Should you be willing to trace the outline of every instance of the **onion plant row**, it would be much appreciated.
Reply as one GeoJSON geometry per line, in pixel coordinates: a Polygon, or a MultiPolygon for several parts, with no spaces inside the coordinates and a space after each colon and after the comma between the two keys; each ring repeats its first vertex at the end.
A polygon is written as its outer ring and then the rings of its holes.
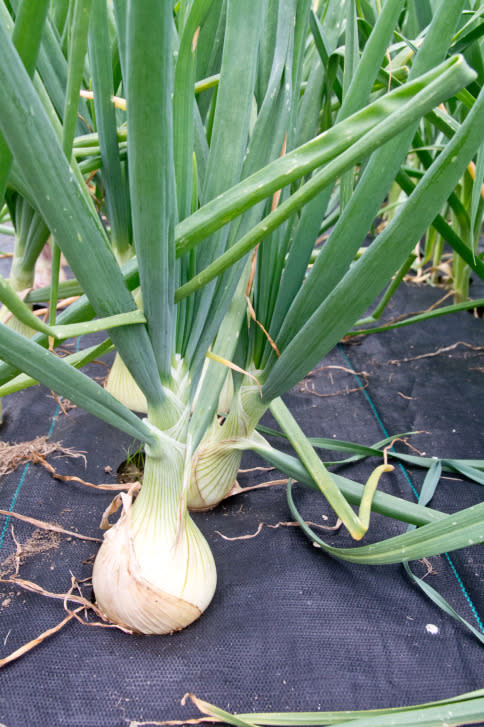
{"type": "MultiPolygon", "coordinates": [[[[281,399],[333,348],[406,265],[417,242],[434,226],[474,160],[477,180],[481,179],[484,100],[471,57],[453,51],[466,51],[465,0],[432,3],[431,19],[415,42],[405,41],[400,26],[405,0],[344,4],[326,0],[316,13],[308,0],[263,0],[248,11],[238,0],[195,0],[171,5],[147,0],[74,0],[63,19],[38,0],[0,1],[0,185],[17,232],[11,281],[1,280],[0,381],[2,395],[36,380],[145,444],[146,457],[142,489],[136,499],[124,494],[122,517],[106,534],[92,571],[97,604],[108,619],[134,632],[164,633],[183,628],[204,612],[216,588],[214,557],[188,510],[214,507],[232,488],[244,449],[250,448],[323,494],[356,540],[366,534],[372,508],[419,526],[399,538],[334,554],[359,562],[387,563],[425,556],[483,540],[480,505],[458,514],[456,527],[441,513],[375,492],[380,476],[392,468],[386,462],[372,470],[365,486],[331,475],[281,399]],[[407,158],[422,128],[439,135],[439,151],[426,157],[391,218],[369,248],[358,252],[386,197],[409,174],[407,158]],[[34,264],[48,236],[52,239],[52,277],[48,287],[49,317],[44,323],[31,311],[34,264]],[[296,451],[297,459],[282,455],[256,428],[269,409],[296,451]],[[106,390],[78,369],[111,347],[117,352],[106,390]],[[106,332],[100,344],[63,359],[54,350],[65,339],[94,332],[106,332]],[[313,255],[315,239],[330,216],[336,221],[322,249],[313,255]],[[454,107],[465,99],[466,110],[447,119],[437,112],[442,103],[454,107]],[[57,316],[57,302],[69,291],[83,294],[57,316]],[[61,252],[76,281],[58,282],[61,252]]],[[[472,230],[482,218],[482,201],[471,191],[472,230]]],[[[472,252],[469,264],[479,271],[479,262],[472,252]]],[[[289,505],[300,520],[289,488],[289,505]]]]}

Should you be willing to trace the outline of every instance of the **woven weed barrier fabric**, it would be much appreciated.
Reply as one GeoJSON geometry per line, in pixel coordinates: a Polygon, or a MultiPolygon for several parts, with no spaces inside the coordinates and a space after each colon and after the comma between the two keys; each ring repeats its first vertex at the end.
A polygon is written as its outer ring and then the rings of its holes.
{"type": "MultiPolygon", "coordinates": [[[[179,704],[187,691],[230,711],[361,709],[412,704],[443,698],[483,687],[483,645],[464,627],[444,614],[411,583],[400,565],[371,567],[344,563],[313,547],[297,526],[281,525],[291,521],[283,485],[231,497],[212,512],[194,515],[213,551],[218,571],[218,586],[213,602],[200,619],[183,632],[163,637],[130,636],[115,629],[84,625],[73,620],[43,643],[0,671],[0,723],[11,727],[67,725],[71,727],[123,727],[131,721],[182,720],[197,716],[195,708],[179,704]]],[[[419,431],[407,441],[426,455],[467,458],[482,458],[483,406],[483,322],[467,312],[338,346],[321,364],[322,368],[291,392],[285,400],[307,434],[373,444],[388,434],[419,431]]],[[[1,441],[26,442],[42,435],[84,454],[85,458],[52,454],[46,458],[59,474],[76,475],[91,483],[115,483],[116,469],[136,445],[127,437],[77,408],[63,410],[49,392],[38,386],[5,398],[1,441]]],[[[22,549],[18,576],[56,594],[67,593],[74,575],[87,599],[91,596],[88,580],[98,543],[44,530],[16,519],[3,517],[0,524],[0,567],[4,580],[15,573],[17,542],[22,549]]],[[[93,538],[103,537],[98,523],[113,494],[54,479],[40,464],[24,463],[0,479],[0,508],[55,523],[68,530],[93,538]]],[[[414,571],[442,593],[462,616],[483,632],[483,551],[480,545],[413,564],[414,571]]],[[[12,583],[0,583],[0,658],[7,655],[62,621],[66,614],[62,601],[26,591],[12,583]]],[[[458,477],[444,477],[431,505],[449,513],[482,500],[482,487],[458,477]]],[[[398,466],[381,480],[380,489],[415,501],[425,472],[398,466]]],[[[336,520],[321,496],[299,485],[293,490],[299,508],[306,519],[331,527],[336,520]]],[[[441,291],[412,286],[399,290],[388,316],[426,308],[439,298],[441,291]]],[[[406,526],[375,514],[364,543],[403,532],[406,526]]],[[[242,487],[277,478],[279,473],[257,470],[239,475],[242,487]]],[[[367,461],[339,471],[363,482],[377,461],[367,461]]],[[[321,536],[335,546],[348,546],[351,540],[342,531],[328,531],[321,536]]],[[[244,470],[265,464],[249,453],[243,459],[244,470]]],[[[105,367],[94,363],[88,370],[94,377],[105,377],[105,367]]],[[[329,460],[342,456],[324,453],[329,460]]],[[[401,442],[400,451],[411,451],[401,442]]]]}

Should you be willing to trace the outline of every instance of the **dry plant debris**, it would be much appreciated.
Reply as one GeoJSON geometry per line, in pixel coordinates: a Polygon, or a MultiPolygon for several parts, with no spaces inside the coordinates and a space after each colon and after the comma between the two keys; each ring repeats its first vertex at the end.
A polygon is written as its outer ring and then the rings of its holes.
{"type": "Polygon", "coordinates": [[[418,355],[414,357],[410,357],[401,359],[387,361],[388,364],[397,365],[401,363],[405,363],[432,357],[438,356],[453,350],[460,346],[463,346],[471,351],[480,352],[484,351],[484,346],[474,346],[469,343],[463,341],[460,341],[448,346],[440,348],[432,352],[418,355]]]}
{"type": "Polygon", "coordinates": [[[414,397],[406,395],[403,393],[399,391],[397,392],[400,397],[406,400],[412,401],[418,399],[418,397],[414,397]]]}
{"type": "Polygon", "coordinates": [[[186,693],[181,701],[181,705],[185,706],[189,699],[205,716],[202,717],[180,720],[150,721],[141,721],[133,720],[129,722],[129,727],[171,727],[189,725],[197,725],[205,723],[219,723],[223,720],[213,715],[207,710],[210,706],[209,704],[197,698],[194,694],[186,693]]]}
{"type": "Polygon", "coordinates": [[[109,484],[94,484],[86,481],[76,476],[60,475],[46,459],[50,455],[56,453],[60,456],[86,459],[84,453],[73,449],[63,447],[61,443],[48,440],[48,436],[40,436],[31,441],[18,443],[0,442],[0,476],[13,472],[18,466],[29,462],[43,466],[55,479],[66,482],[75,482],[94,489],[106,491],[116,491],[128,489],[132,486],[133,481],[123,485],[109,484]]]}
{"type": "Polygon", "coordinates": [[[43,521],[10,511],[0,510],[0,514],[8,518],[13,517],[33,525],[39,528],[50,531],[63,534],[83,540],[86,540],[96,542],[102,542],[101,539],[83,535],[73,531],[67,530],[55,524],[43,521]]]}
{"type": "Polygon", "coordinates": [[[198,725],[206,723],[216,723],[221,721],[217,719],[209,717],[203,717],[199,718],[195,718],[184,720],[153,721],[130,721],[129,727],[183,727],[186,725],[198,725]]]}
{"type": "Polygon", "coordinates": [[[0,577],[4,577],[14,572],[17,574],[21,565],[30,557],[42,554],[50,550],[57,548],[60,542],[60,535],[58,532],[36,528],[30,537],[22,544],[18,543],[15,537],[14,530],[12,524],[12,536],[17,548],[16,552],[9,555],[0,565],[0,577]]]}
{"type": "Polygon", "coordinates": [[[260,328],[263,332],[269,342],[270,345],[276,354],[277,357],[280,358],[280,352],[276,344],[269,334],[268,332],[261,322],[257,319],[256,314],[253,307],[248,295],[246,295],[246,300],[249,312],[251,318],[260,328]]]}
{"type": "MultiPolygon", "coordinates": [[[[61,600],[67,614],[57,625],[44,631],[40,635],[29,641],[0,660],[0,668],[21,657],[50,637],[58,632],[73,619],[77,620],[83,625],[107,628],[117,628],[125,632],[132,633],[127,629],[113,624],[107,623],[105,617],[96,605],[83,596],[80,584],[85,581],[78,581],[71,573],[71,586],[66,593],[54,593],[45,589],[37,583],[23,579],[19,575],[19,568],[29,555],[37,554],[58,545],[58,540],[53,541],[52,536],[46,540],[41,538],[38,531],[34,531],[33,535],[24,544],[20,544],[16,538],[12,526],[12,537],[16,546],[16,551],[4,561],[0,575],[0,583],[9,585],[51,599],[61,600]],[[101,621],[88,621],[88,612],[93,612],[101,621]],[[78,604],[76,610],[70,610],[68,603],[78,604]],[[13,575],[7,575],[13,571],[13,575]]],[[[62,533],[86,540],[101,542],[99,539],[81,535],[77,533],[65,530],[57,526],[20,515],[12,512],[0,511],[1,514],[11,516],[57,533],[62,533]]]]}
{"type": "Polygon", "coordinates": [[[56,471],[54,467],[43,458],[39,458],[37,463],[42,465],[54,478],[64,482],[76,482],[90,488],[105,491],[113,491],[128,490],[135,485],[139,485],[139,482],[129,482],[121,485],[119,484],[94,484],[72,475],[61,475],[56,471]]]}
{"type": "MultiPolygon", "coordinates": [[[[108,506],[103,513],[100,528],[103,530],[107,530],[113,526],[109,521],[109,516],[117,512],[123,505],[123,495],[119,492],[108,506]]],[[[133,497],[138,493],[141,488],[139,481],[132,484],[127,493],[127,497],[133,497]]]]}
{"type": "Polygon", "coordinates": [[[40,644],[48,638],[62,629],[69,621],[73,619],[78,611],[83,610],[80,606],[75,612],[71,612],[58,624],[56,626],[45,631],[33,640],[23,645],[18,649],[13,652],[6,657],[0,660],[0,668],[14,661],[22,656],[26,653],[40,644]]]}
{"type": "MultiPolygon", "coordinates": [[[[256,537],[261,533],[263,526],[272,529],[277,529],[280,527],[300,527],[299,523],[295,521],[288,521],[286,522],[279,522],[276,524],[272,524],[260,522],[255,532],[251,534],[247,534],[239,536],[231,537],[225,535],[216,529],[215,533],[216,533],[225,540],[230,541],[248,540],[256,537]]],[[[309,521],[305,522],[309,526],[328,531],[337,531],[341,526],[342,522],[338,519],[335,525],[331,526],[327,526],[309,521]]]]}
{"type": "Polygon", "coordinates": [[[54,453],[75,458],[84,457],[84,454],[75,450],[63,447],[60,442],[49,441],[47,436],[40,436],[30,441],[10,444],[9,442],[0,442],[0,476],[8,474],[12,472],[20,465],[30,462],[43,464],[44,458],[54,453]]]}
{"type": "Polygon", "coordinates": [[[0,660],[0,668],[19,658],[62,629],[70,620],[75,619],[83,625],[107,628],[115,628],[131,634],[131,631],[119,626],[105,622],[103,614],[96,606],[82,595],[79,581],[72,575],[70,589],[65,593],[58,594],[47,591],[37,584],[17,577],[5,579],[0,579],[0,583],[7,583],[19,586],[23,589],[48,598],[62,600],[67,616],[55,626],[48,629],[32,640],[26,643],[4,658],[0,660]],[[87,611],[92,611],[103,621],[87,621],[87,611]],[[68,607],[68,602],[80,604],[73,612],[68,607]],[[74,590],[78,591],[80,595],[75,595],[74,590]],[[80,615],[84,610],[84,618],[80,615]]]}
{"type": "Polygon", "coordinates": [[[299,389],[300,392],[307,393],[320,398],[325,398],[342,395],[346,395],[355,392],[360,391],[367,388],[369,384],[369,374],[365,371],[355,371],[346,367],[338,365],[326,365],[313,370],[308,375],[303,381],[299,389]],[[360,386],[349,388],[341,389],[334,392],[326,393],[320,393],[315,390],[315,386],[313,382],[308,382],[308,379],[313,375],[321,371],[329,371],[329,378],[332,385],[334,382],[332,372],[334,370],[341,371],[346,374],[362,378],[365,382],[360,386]]]}
{"type": "MultiPolygon", "coordinates": [[[[434,311],[450,297],[454,294],[451,290],[441,298],[427,308],[425,309],[402,314],[388,320],[381,324],[380,328],[383,330],[390,327],[399,322],[434,311]]],[[[342,341],[346,344],[357,344],[357,339],[361,339],[367,335],[368,335],[364,328],[350,335],[343,336],[342,341]]],[[[410,278],[412,282],[416,282],[414,278],[410,278]]]]}
{"type": "Polygon", "coordinates": [[[209,717],[202,717],[200,718],[195,718],[184,720],[153,721],[132,721],[129,723],[129,727],[185,727],[185,725],[198,725],[206,723],[216,723],[221,721],[217,719],[209,717]]]}

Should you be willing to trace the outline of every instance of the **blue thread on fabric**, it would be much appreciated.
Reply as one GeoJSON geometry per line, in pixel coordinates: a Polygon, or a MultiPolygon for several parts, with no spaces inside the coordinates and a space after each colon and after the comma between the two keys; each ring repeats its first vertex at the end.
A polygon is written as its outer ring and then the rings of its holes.
{"type": "Polygon", "coordinates": [[[455,566],[448,553],[444,553],[445,556],[458,583],[461,589],[471,611],[482,633],[484,633],[484,625],[471,598],[468,593],[462,580],[455,566]]]}
{"type": "MultiPolygon", "coordinates": [[[[9,512],[13,511],[14,506],[21,489],[25,480],[28,471],[30,467],[30,461],[25,466],[20,479],[17,487],[14,494],[9,508],[9,512]]],[[[11,518],[7,517],[3,527],[2,532],[0,536],[0,549],[1,549],[8,527],[11,518]]]]}
{"type": "MultiPolygon", "coordinates": [[[[25,466],[9,507],[9,512],[12,512],[25,480],[30,467],[30,461],[25,466]]],[[[48,439],[52,435],[60,410],[60,405],[58,404],[51,423],[48,434],[48,439]]],[[[0,537],[0,551],[2,547],[4,540],[11,519],[8,515],[5,522],[0,537]]]]}
{"type": "MultiPolygon", "coordinates": [[[[350,359],[339,343],[338,349],[352,371],[355,372],[355,378],[379,425],[386,438],[390,436],[382,420],[374,403],[368,393],[363,387],[361,380],[355,370],[350,359]]],[[[484,625],[481,620],[474,604],[468,593],[462,580],[457,570],[448,553],[444,553],[464,597],[482,633],[484,633],[484,625]]],[[[399,463],[399,467],[416,498],[418,501],[419,497],[418,492],[414,486],[408,473],[402,463],[399,463]]]]}
{"type": "MultiPolygon", "coordinates": [[[[25,466],[9,507],[9,512],[13,511],[17,499],[19,495],[30,467],[30,461],[25,466]]],[[[61,409],[60,404],[57,404],[56,410],[55,410],[47,436],[49,439],[52,435],[61,409]]],[[[0,550],[1,550],[11,518],[8,515],[7,517],[0,535],[0,550]]],[[[76,345],[75,347],[76,353],[79,349],[80,339],[79,336],[76,340],[76,345]]]]}

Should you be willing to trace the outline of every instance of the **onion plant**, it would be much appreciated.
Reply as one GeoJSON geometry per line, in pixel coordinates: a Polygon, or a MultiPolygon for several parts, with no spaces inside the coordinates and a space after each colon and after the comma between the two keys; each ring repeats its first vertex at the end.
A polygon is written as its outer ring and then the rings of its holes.
{"type": "MultiPolygon", "coordinates": [[[[97,602],[107,618],[135,632],[162,633],[180,629],[198,617],[211,600],[216,584],[215,565],[208,545],[187,511],[195,482],[201,506],[212,483],[216,502],[234,479],[241,449],[252,447],[271,459],[275,452],[253,429],[269,406],[294,445],[311,481],[318,485],[355,538],[364,534],[378,477],[387,467],[378,467],[358,494],[363,506],[357,516],[280,399],[325,355],[383,289],[442,207],[475,154],[482,137],[484,99],[481,93],[397,216],[354,266],[355,253],[408,151],[417,124],[437,106],[467,87],[477,76],[461,55],[444,58],[464,2],[440,4],[406,82],[387,90],[377,79],[404,0],[386,0],[360,57],[356,28],[356,3],[348,2],[346,14],[327,40],[309,1],[265,0],[248,10],[237,0],[195,0],[172,5],[145,0],[114,0],[112,17],[106,1],[75,0],[70,18],[90,18],[88,62],[91,70],[102,179],[106,189],[107,230],[99,218],[77,160],[63,107],[40,75],[30,77],[11,39],[11,23],[0,21],[0,128],[14,161],[8,181],[39,214],[65,256],[84,295],[59,317],[40,323],[10,285],[1,281],[0,299],[20,319],[38,331],[31,340],[3,325],[0,329],[1,383],[23,372],[145,443],[146,459],[143,484],[136,501],[123,494],[123,514],[106,536],[93,568],[93,581],[97,602]],[[147,403],[144,420],[77,369],[93,352],[65,362],[46,346],[96,330],[105,330],[147,403]],[[305,276],[314,241],[337,181],[343,214],[309,275],[305,276]],[[215,417],[228,366],[243,373],[235,383],[230,409],[221,425],[215,417]],[[113,91],[126,100],[126,148],[120,155],[116,116],[110,98],[113,91]],[[330,74],[343,25],[347,25],[343,73],[330,74]],[[114,31],[116,40],[109,54],[115,61],[110,70],[105,51],[114,31]],[[308,48],[310,19],[317,43],[308,48]],[[139,286],[142,311],[131,293],[139,286]],[[247,308],[254,312],[247,327],[247,308]],[[136,258],[128,260],[132,243],[136,258]]],[[[58,16],[49,26],[63,48],[66,22],[58,16]]],[[[426,537],[420,530],[415,554],[435,546],[435,532],[426,537]]],[[[58,294],[55,270],[51,287],[51,306],[58,294]]],[[[84,56],[71,53],[69,70],[84,56]]],[[[440,532],[446,528],[439,522],[427,524],[440,532]]],[[[333,18],[339,3],[328,3],[333,18]]]]}

